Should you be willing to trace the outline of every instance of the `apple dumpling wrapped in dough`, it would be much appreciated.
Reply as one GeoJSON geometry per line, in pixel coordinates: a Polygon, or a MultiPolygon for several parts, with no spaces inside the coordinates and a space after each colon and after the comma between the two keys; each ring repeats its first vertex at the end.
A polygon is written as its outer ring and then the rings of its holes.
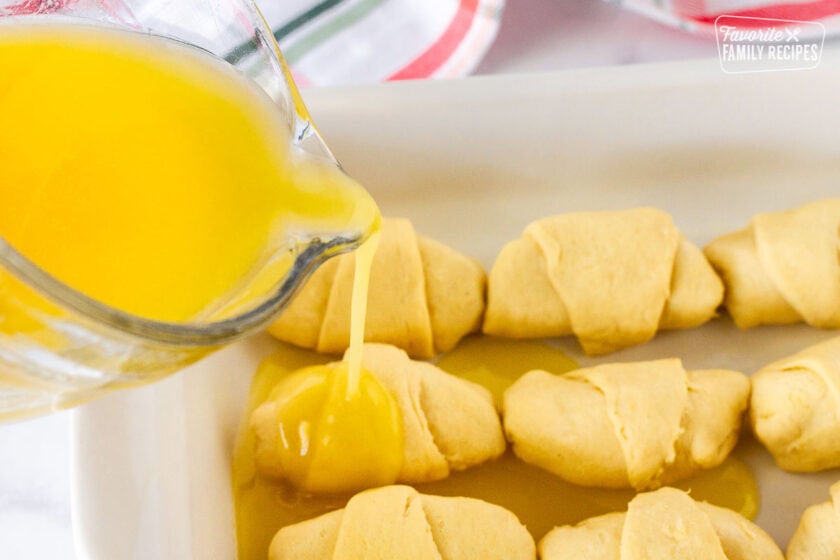
{"type": "Polygon", "coordinates": [[[523,460],[547,470],[575,484],[604,487],[632,487],[639,490],[656,488],[721,464],[736,444],[749,395],[749,381],[742,373],[726,370],[703,370],[686,372],[678,358],[645,362],[606,364],[558,375],[536,370],[527,373],[506,390],[503,401],[504,428],[516,454],[523,460]]]}
{"type": "MultiPolygon", "coordinates": [[[[434,240],[417,235],[408,219],[383,219],[380,241],[371,267],[365,337],[367,341],[392,344],[406,350],[413,358],[429,358],[440,352],[450,350],[465,335],[479,329],[484,308],[486,274],[479,263],[434,240]]],[[[268,331],[283,341],[324,353],[342,354],[349,346],[351,297],[356,257],[351,253],[331,259],[318,268],[268,331]]]]}
{"type": "Polygon", "coordinates": [[[757,438],[771,453],[780,467],[790,471],[811,472],[840,466],[840,336],[809,347],[797,354],[771,363],[752,376],[752,392],[750,410],[750,419],[753,431],[757,438]]]}
{"type": "Polygon", "coordinates": [[[812,506],[805,510],[796,531],[791,539],[787,549],[787,560],[837,560],[840,556],[840,482],[836,482],[830,489],[830,501],[812,506]]]}
{"type": "Polygon", "coordinates": [[[486,334],[518,338],[576,335],[586,354],[603,354],[649,341],[658,330],[695,327],[711,319],[723,297],[722,283],[699,249],[680,234],[667,213],[655,209],[642,208],[631,210],[575,213],[545,218],[529,224],[522,237],[504,246],[492,268],[488,284],[488,302],[483,329],[486,334]]]}
{"type": "Polygon", "coordinates": [[[784,560],[781,551],[771,538],[763,530],[734,511],[692,500],[685,492],[672,488],[663,488],[654,492],[639,494],[630,502],[626,513],[613,513],[588,519],[575,526],[558,527],[547,534],[539,544],[540,560],[784,560]]]}
{"type": "Polygon", "coordinates": [[[274,536],[269,551],[269,560],[536,560],[535,544],[531,536],[514,514],[503,508],[477,499],[423,495],[407,486],[389,486],[356,494],[344,508],[282,529],[274,536]]]}
{"type": "Polygon", "coordinates": [[[709,260],[722,276],[726,287],[726,306],[736,325],[746,328],[762,324],[783,324],[803,321],[815,327],[828,328],[840,328],[840,263],[838,259],[838,233],[840,229],[840,198],[817,201],[792,210],[756,215],[747,228],[718,238],[708,245],[704,251],[709,260]]]}
{"type": "MultiPolygon", "coordinates": [[[[258,471],[268,476],[288,479],[309,492],[340,492],[368,488],[396,482],[417,483],[444,479],[453,471],[462,470],[498,457],[504,452],[506,445],[498,413],[490,392],[482,386],[446,373],[429,363],[411,360],[403,350],[389,345],[368,343],[363,346],[362,365],[365,375],[371,374],[396,405],[402,437],[402,459],[389,477],[384,480],[379,472],[361,476],[360,480],[339,480],[345,468],[353,468],[352,462],[371,463],[386,451],[367,439],[374,430],[363,422],[354,433],[346,434],[335,420],[318,420],[337,416],[328,408],[344,406],[344,392],[340,392],[337,403],[329,401],[312,407],[312,418],[304,418],[301,423],[310,434],[308,449],[328,441],[331,448],[346,448],[346,456],[331,456],[327,450],[307,449],[313,461],[322,461],[299,473],[300,454],[289,453],[278,433],[278,418],[283,418],[286,409],[299,410],[301,401],[296,402],[284,393],[282,380],[268,400],[253,411],[250,422],[256,437],[255,460],[258,471]],[[360,449],[367,444],[374,457],[366,457],[360,449]]],[[[362,411],[345,420],[353,422],[362,411]]],[[[299,428],[292,426],[291,432],[297,433],[299,428]]]]}

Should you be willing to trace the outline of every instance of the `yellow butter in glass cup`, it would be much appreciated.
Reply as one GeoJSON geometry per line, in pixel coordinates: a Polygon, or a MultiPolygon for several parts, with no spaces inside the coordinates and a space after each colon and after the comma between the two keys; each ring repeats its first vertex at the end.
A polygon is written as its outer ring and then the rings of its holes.
{"type": "Polygon", "coordinates": [[[322,141],[298,95],[272,35],[253,3],[244,0],[7,2],[0,0],[0,419],[11,419],[77,404],[113,388],[145,383],[181,368],[242,335],[264,326],[285,304],[314,267],[335,254],[355,248],[379,227],[379,211],[367,192],[343,173],[322,141]]]}

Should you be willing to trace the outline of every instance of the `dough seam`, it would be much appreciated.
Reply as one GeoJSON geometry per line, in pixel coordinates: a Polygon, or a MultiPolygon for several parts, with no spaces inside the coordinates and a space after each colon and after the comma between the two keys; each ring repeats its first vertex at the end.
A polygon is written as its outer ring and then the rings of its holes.
{"type": "Polygon", "coordinates": [[[432,523],[429,517],[429,514],[425,506],[425,502],[422,498],[422,495],[414,495],[414,498],[419,499],[423,513],[426,524],[429,530],[430,539],[434,545],[436,551],[438,556],[442,560],[449,560],[449,558],[444,557],[441,551],[441,546],[435,537],[435,532],[432,526],[432,523]]]}
{"type": "MultiPolygon", "coordinates": [[[[624,461],[625,471],[629,484],[633,487],[637,487],[641,484],[646,488],[654,489],[662,485],[662,476],[678,459],[678,446],[681,436],[685,433],[690,401],[687,397],[680,415],[680,421],[673,438],[668,444],[668,452],[659,459],[656,471],[649,476],[640,477],[641,472],[635,475],[631,472],[631,446],[629,442],[630,438],[626,430],[626,426],[623,422],[619,422],[619,417],[614,406],[610,406],[610,403],[602,387],[587,377],[576,377],[577,380],[584,382],[597,391],[605,401],[605,408],[610,422],[617,437],[624,461]]],[[[683,372],[684,386],[688,398],[688,375],[684,368],[680,365],[683,372]]]]}
{"type": "Polygon", "coordinates": [[[415,414],[420,414],[423,419],[423,425],[437,451],[444,459],[446,466],[446,478],[450,475],[453,469],[449,458],[444,452],[436,437],[435,430],[433,430],[431,424],[428,422],[426,409],[422,406],[424,390],[422,381],[418,376],[417,381],[418,389],[416,397],[416,404],[414,398],[412,398],[412,404],[415,414]],[[419,408],[419,413],[417,412],[419,408]]]}

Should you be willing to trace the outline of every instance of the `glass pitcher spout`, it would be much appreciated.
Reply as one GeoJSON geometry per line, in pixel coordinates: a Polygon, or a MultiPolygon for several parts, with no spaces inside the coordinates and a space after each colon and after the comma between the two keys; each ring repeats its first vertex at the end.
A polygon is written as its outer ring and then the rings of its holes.
{"type": "Polygon", "coordinates": [[[286,305],[310,275],[324,260],[357,247],[380,226],[379,208],[364,189],[344,173],[312,121],[270,29],[251,0],[84,0],[0,1],[0,74],[0,151],[8,158],[0,175],[5,211],[0,207],[0,419],[32,414],[75,404],[111,388],[148,382],[181,368],[237,338],[265,327],[286,305]],[[72,111],[47,97],[60,80],[91,80],[95,85],[75,88],[72,111]],[[133,65],[132,73],[101,80],[115,63],[133,65]],[[170,114],[165,102],[181,89],[189,95],[170,114]],[[168,197],[167,180],[185,192],[155,203],[156,192],[168,197]],[[206,94],[199,86],[213,81],[218,70],[219,89],[206,94]],[[134,166],[121,151],[138,155],[143,167],[134,166]],[[112,41],[102,56],[92,54],[99,43],[112,41]],[[158,67],[151,63],[156,52],[167,62],[158,67]],[[185,207],[183,224],[178,221],[177,205],[185,207]],[[116,114],[126,122],[126,132],[118,129],[116,114]],[[226,192],[213,192],[213,186],[227,182],[226,192]],[[91,121],[98,119],[104,124],[91,133],[91,121]],[[79,60],[88,66],[64,70],[79,60]],[[31,71],[35,58],[45,69],[31,71]],[[147,267],[135,255],[152,259],[147,267]],[[145,235],[146,220],[156,225],[145,235]],[[159,81],[170,72],[173,83],[159,81]],[[51,109],[26,112],[27,106],[51,109]],[[165,237],[167,223],[176,233],[165,237]]]}

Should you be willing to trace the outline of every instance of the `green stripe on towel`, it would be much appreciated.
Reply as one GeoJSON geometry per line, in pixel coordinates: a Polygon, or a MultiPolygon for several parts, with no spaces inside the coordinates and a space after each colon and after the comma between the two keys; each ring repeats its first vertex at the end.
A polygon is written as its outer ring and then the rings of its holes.
{"type": "Polygon", "coordinates": [[[355,5],[330,21],[324,22],[323,26],[315,29],[289,46],[283,49],[283,53],[288,63],[292,64],[298,61],[306,54],[336,34],[350,27],[355,23],[363,18],[384,2],[384,0],[362,0],[355,5]]]}
{"type": "MultiPolygon", "coordinates": [[[[324,13],[347,0],[324,0],[294,18],[287,23],[276,29],[271,31],[278,42],[285,36],[290,34],[324,13]]],[[[224,58],[228,63],[235,64],[257,50],[254,41],[247,41],[233,48],[224,58]]]]}
{"type": "Polygon", "coordinates": [[[274,37],[279,41],[285,36],[293,32],[313,19],[330,9],[342,3],[345,0],[324,0],[290,21],[281,27],[273,31],[274,37]]]}

